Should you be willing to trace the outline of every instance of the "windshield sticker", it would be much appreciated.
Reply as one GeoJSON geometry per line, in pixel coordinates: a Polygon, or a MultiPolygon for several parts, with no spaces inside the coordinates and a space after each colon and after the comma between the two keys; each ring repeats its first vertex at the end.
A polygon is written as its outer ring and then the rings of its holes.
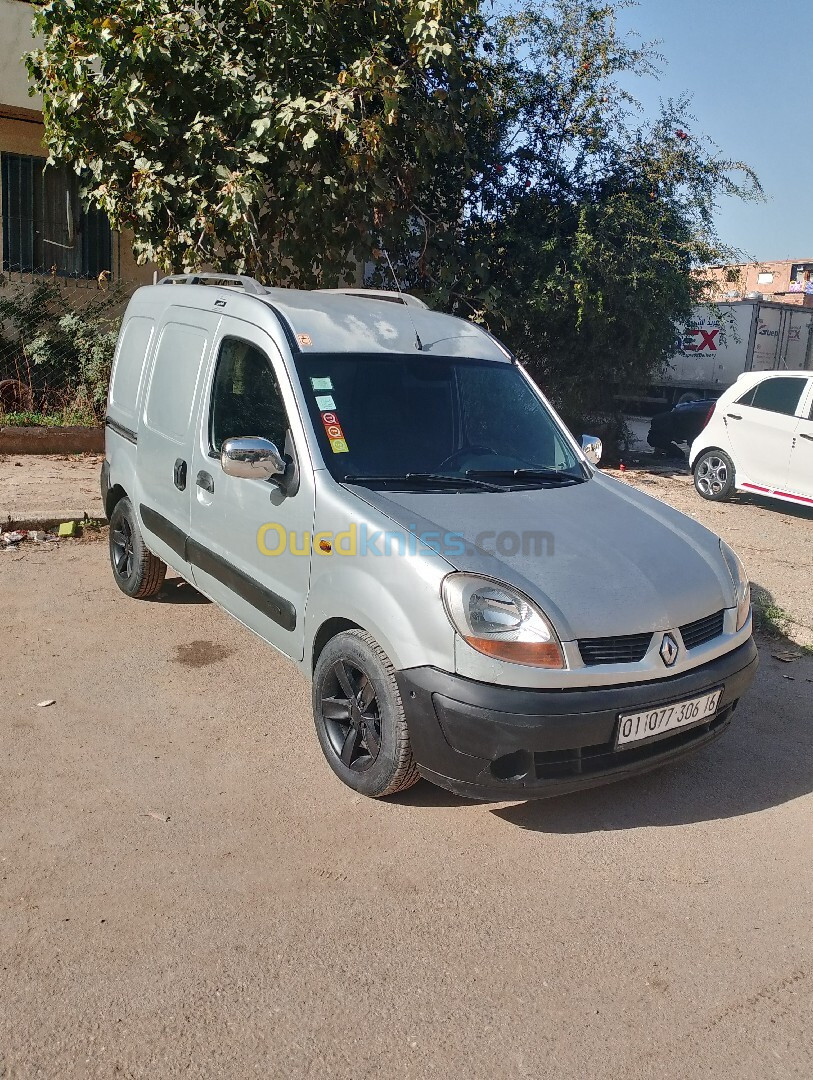
{"type": "Polygon", "coordinates": [[[345,439],[343,430],[334,412],[322,412],[321,417],[333,454],[349,452],[349,448],[345,439]]]}
{"type": "Polygon", "coordinates": [[[344,433],[334,413],[322,413],[322,420],[329,439],[344,439],[344,433]]]}
{"type": "Polygon", "coordinates": [[[320,411],[332,410],[335,409],[335,402],[332,396],[328,395],[316,396],[316,404],[320,411]]]}
{"type": "Polygon", "coordinates": [[[333,389],[332,379],[329,377],[310,377],[311,384],[314,391],[329,391],[333,389]]]}
{"type": "Polygon", "coordinates": [[[306,333],[301,333],[297,335],[297,339],[300,345],[306,347],[312,345],[312,340],[310,335],[306,333]]]}

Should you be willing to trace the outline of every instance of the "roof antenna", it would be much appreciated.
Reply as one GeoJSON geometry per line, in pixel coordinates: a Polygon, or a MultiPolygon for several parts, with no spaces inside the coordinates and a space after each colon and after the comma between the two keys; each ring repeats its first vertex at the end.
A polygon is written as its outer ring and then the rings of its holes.
{"type": "Polygon", "coordinates": [[[381,249],[386,259],[396,286],[398,294],[407,311],[416,339],[416,347],[419,351],[423,351],[424,347],[415,324],[409,304],[405,299],[397,276],[387,250],[381,249]]]}

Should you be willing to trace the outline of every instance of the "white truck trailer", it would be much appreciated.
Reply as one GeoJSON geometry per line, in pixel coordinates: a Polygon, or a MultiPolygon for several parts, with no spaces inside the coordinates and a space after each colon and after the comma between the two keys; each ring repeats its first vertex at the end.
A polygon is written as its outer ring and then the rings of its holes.
{"type": "Polygon", "coordinates": [[[655,399],[665,400],[670,405],[681,399],[717,397],[745,371],[813,368],[813,308],[754,299],[696,306],[693,318],[677,332],[674,352],[652,392],[655,399]]]}

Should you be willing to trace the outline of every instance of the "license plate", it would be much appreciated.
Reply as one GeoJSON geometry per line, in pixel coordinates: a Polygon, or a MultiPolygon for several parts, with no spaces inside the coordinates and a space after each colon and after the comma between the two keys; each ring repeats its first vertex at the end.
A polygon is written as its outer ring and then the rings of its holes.
{"type": "Polygon", "coordinates": [[[672,730],[693,726],[715,713],[723,688],[718,688],[699,697],[644,711],[620,716],[617,740],[617,746],[640,742],[672,730]]]}

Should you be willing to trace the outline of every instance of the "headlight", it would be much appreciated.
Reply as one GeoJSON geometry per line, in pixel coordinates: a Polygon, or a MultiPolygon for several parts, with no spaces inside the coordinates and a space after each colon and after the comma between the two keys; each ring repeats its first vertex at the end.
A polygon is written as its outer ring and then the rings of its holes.
{"type": "Polygon", "coordinates": [[[463,573],[452,573],[443,580],[442,593],[446,611],[452,625],[468,644],[483,654],[516,663],[551,668],[565,667],[562,650],[553,627],[540,609],[529,599],[511,587],[484,577],[463,573]]]}
{"type": "Polygon", "coordinates": [[[721,539],[720,544],[722,554],[726,562],[734,585],[737,610],[737,622],[736,627],[738,631],[745,625],[750,613],[750,584],[744,565],[738,555],[726,544],[721,539]]]}

